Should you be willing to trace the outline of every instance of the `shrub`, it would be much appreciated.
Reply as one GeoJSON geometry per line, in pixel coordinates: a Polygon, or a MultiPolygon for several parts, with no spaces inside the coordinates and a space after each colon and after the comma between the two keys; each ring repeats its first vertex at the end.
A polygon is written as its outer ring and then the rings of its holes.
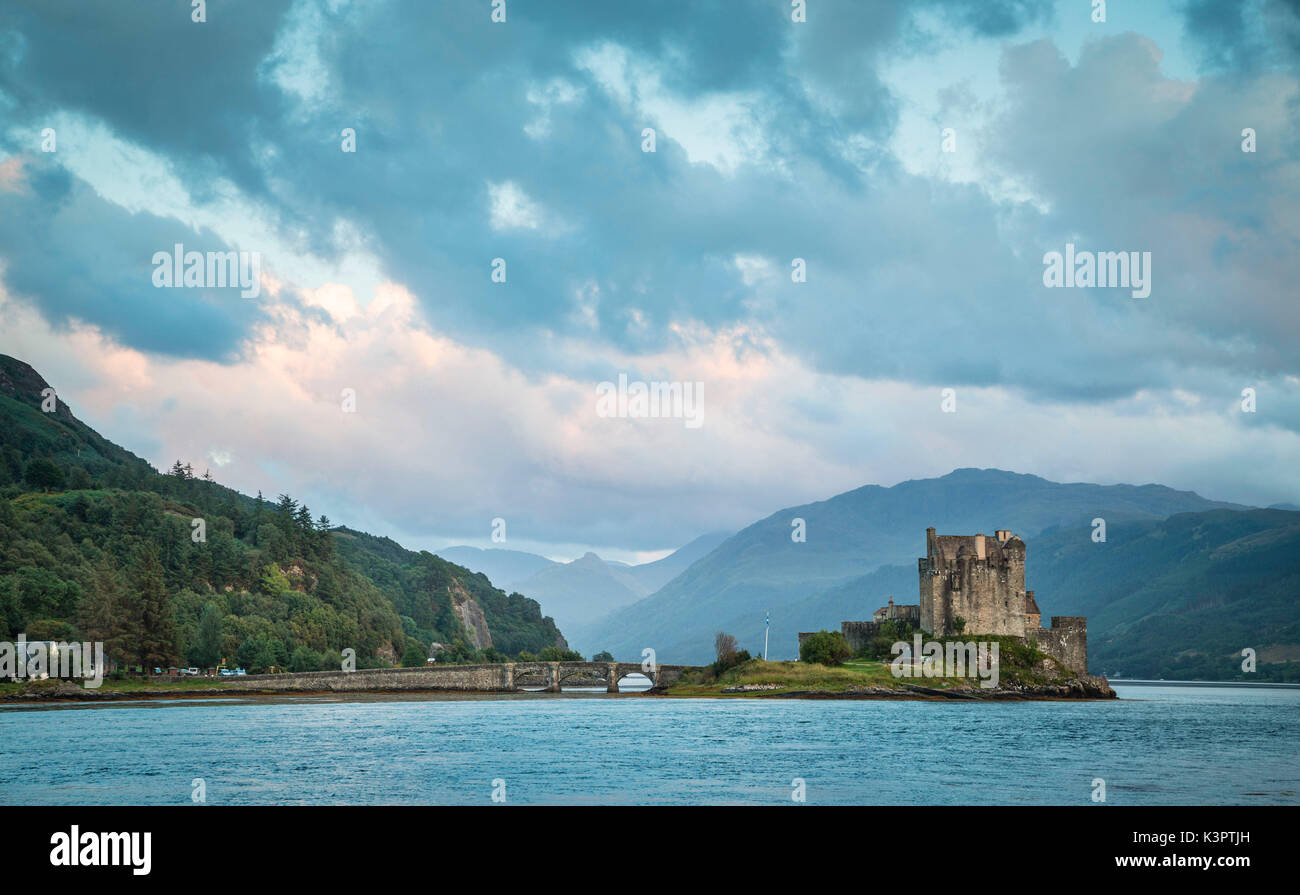
{"type": "Polygon", "coordinates": [[[413,639],[409,639],[407,645],[405,652],[402,658],[402,666],[407,668],[416,667],[424,667],[427,663],[427,657],[426,650],[422,648],[421,644],[413,639]]]}
{"type": "Polygon", "coordinates": [[[865,644],[859,654],[860,658],[876,661],[888,661],[894,657],[893,644],[901,641],[911,643],[916,630],[908,623],[900,620],[887,620],[880,625],[879,632],[877,636],[865,644]]]}
{"type": "Polygon", "coordinates": [[[571,650],[562,650],[555,646],[548,646],[541,650],[538,656],[539,661],[554,662],[580,662],[585,661],[584,657],[579,653],[571,650]]]}
{"type": "Polygon", "coordinates": [[[720,658],[713,663],[711,667],[715,678],[729,669],[742,665],[751,660],[751,655],[745,650],[731,652],[724,658],[720,658]]]}
{"type": "Polygon", "coordinates": [[[24,476],[24,481],[31,486],[47,491],[60,488],[63,484],[65,478],[63,470],[49,459],[39,458],[30,461],[27,465],[24,476]]]}
{"type": "Polygon", "coordinates": [[[800,649],[800,661],[837,667],[853,654],[841,632],[822,631],[813,634],[806,638],[800,649]]]}
{"type": "Polygon", "coordinates": [[[305,646],[299,646],[292,653],[289,664],[289,670],[293,672],[303,672],[316,671],[321,669],[324,658],[321,654],[305,646]]]}

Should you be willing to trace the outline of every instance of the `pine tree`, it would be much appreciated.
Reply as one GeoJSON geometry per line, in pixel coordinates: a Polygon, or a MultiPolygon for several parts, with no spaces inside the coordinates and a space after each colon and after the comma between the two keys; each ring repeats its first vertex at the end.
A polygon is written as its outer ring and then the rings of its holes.
{"type": "Polygon", "coordinates": [[[289,494],[283,493],[277,497],[277,512],[283,516],[288,518],[292,518],[297,508],[297,502],[289,494]]]}
{"type": "Polygon", "coordinates": [[[261,523],[264,500],[262,491],[259,489],[256,500],[255,507],[248,529],[252,536],[252,542],[256,547],[258,544],[258,535],[261,523]]]}
{"type": "Polygon", "coordinates": [[[325,514],[322,514],[316,524],[316,533],[314,537],[314,545],[318,557],[324,560],[330,559],[333,551],[333,537],[330,531],[332,523],[325,514]]]}
{"type": "Polygon", "coordinates": [[[224,618],[220,609],[215,604],[209,603],[204,606],[200,620],[194,646],[190,649],[190,659],[201,668],[214,667],[221,658],[224,618]]]}
{"type": "Polygon", "coordinates": [[[78,622],[88,641],[103,643],[107,655],[116,660],[123,660],[134,656],[133,647],[129,646],[127,636],[130,625],[124,590],[119,574],[106,554],[95,565],[92,572],[91,586],[82,600],[78,614],[78,622]]]}
{"type": "Polygon", "coordinates": [[[136,654],[146,672],[153,666],[167,666],[176,656],[176,631],[174,617],[164,582],[164,571],[153,544],[146,544],[137,549],[134,559],[131,578],[132,589],[138,602],[139,626],[136,654]]]}

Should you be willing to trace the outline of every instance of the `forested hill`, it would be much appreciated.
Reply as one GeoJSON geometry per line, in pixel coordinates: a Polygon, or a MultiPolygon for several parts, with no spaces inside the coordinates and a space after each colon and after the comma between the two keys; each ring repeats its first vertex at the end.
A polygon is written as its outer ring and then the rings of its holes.
{"type": "Polygon", "coordinates": [[[390,540],[338,528],[285,494],[272,501],[245,496],[178,462],[165,475],[80,422],[30,365],[0,354],[0,640],[99,640],[118,663],[148,667],[182,664],[211,667],[223,659],[251,670],[339,668],[342,649],[355,648],[358,667],[423,663],[431,641],[445,645],[442,661],[477,661],[565,647],[562,636],[534,601],[494,589],[486,578],[425,552],[409,552],[390,540]]]}

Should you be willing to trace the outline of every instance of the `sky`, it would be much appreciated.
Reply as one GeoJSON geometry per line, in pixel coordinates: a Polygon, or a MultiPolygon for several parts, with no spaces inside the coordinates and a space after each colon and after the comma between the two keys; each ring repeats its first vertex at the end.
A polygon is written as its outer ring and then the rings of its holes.
{"type": "Polygon", "coordinates": [[[1113,0],[1030,0],[579,2],[556,0],[212,0],[142,0],[126,4],[9,0],[0,9],[0,351],[33,363],[81,419],[162,469],[178,458],[247,493],[289,493],[335,520],[426,550],[457,543],[633,561],[655,558],[703,533],[738,529],[776,511],[862,486],[936,476],[960,467],[998,467],[1064,481],[1159,483],[1245,504],[1300,503],[1300,2],[1291,0],[1113,0]],[[1112,286],[1048,288],[1044,259],[1067,248],[1149,257],[1150,295],[1112,286]],[[258,288],[244,291],[200,276],[190,285],[159,284],[158,253],[244,252],[258,288]],[[668,404],[646,417],[601,403],[602,387],[621,380],[689,389],[694,407],[668,404]]]}

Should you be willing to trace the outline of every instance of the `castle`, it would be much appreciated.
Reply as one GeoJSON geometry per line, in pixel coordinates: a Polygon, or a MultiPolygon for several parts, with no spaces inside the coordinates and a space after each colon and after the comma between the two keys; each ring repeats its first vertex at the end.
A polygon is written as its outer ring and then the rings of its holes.
{"type": "MultiPolygon", "coordinates": [[[[927,528],[927,556],[918,558],[919,605],[896,606],[891,596],[889,605],[876,611],[871,622],[842,622],[841,630],[851,649],[856,652],[880,634],[881,624],[891,620],[906,622],[934,636],[981,635],[1010,636],[1034,641],[1039,649],[1076,674],[1087,675],[1086,618],[1052,616],[1050,628],[1044,628],[1033,591],[1025,588],[1026,545],[1009,530],[997,530],[992,538],[983,534],[965,535],[937,535],[934,527],[927,528]]],[[[809,634],[799,633],[800,646],[809,634]]]]}

